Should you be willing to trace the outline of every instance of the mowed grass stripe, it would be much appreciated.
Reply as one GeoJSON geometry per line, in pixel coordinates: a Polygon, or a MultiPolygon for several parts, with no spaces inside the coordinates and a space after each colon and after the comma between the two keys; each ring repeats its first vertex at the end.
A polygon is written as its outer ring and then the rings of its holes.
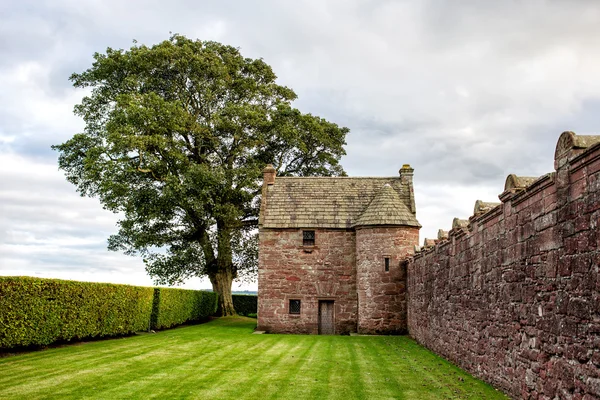
{"type": "MultiPolygon", "coordinates": [[[[256,398],[267,399],[273,393],[277,393],[285,390],[285,388],[294,382],[296,373],[306,361],[306,356],[313,351],[315,343],[311,341],[307,341],[304,337],[294,336],[278,338],[285,341],[289,340],[294,344],[282,351],[282,357],[278,357],[277,364],[269,364],[255,365],[253,374],[239,385],[245,389],[247,397],[257,396],[256,398]],[[287,371],[285,374],[275,373],[279,370],[287,371]]],[[[239,388],[230,392],[228,398],[242,394],[239,388]]],[[[277,336],[273,335],[269,335],[265,337],[268,343],[272,342],[277,336]]]]}
{"type": "Polygon", "coordinates": [[[379,398],[388,399],[402,396],[402,393],[395,384],[395,375],[387,367],[387,361],[383,355],[379,352],[381,345],[381,337],[373,337],[371,338],[361,337],[358,355],[359,360],[363,359],[364,370],[362,374],[363,385],[365,388],[365,398],[379,398]]]}
{"type": "MultiPolygon", "coordinates": [[[[62,394],[67,394],[73,389],[96,389],[101,390],[105,387],[119,386],[132,377],[128,374],[114,373],[120,371],[136,370],[138,376],[146,374],[149,369],[156,369],[161,372],[165,373],[165,366],[156,365],[151,362],[153,352],[143,351],[145,347],[140,347],[138,352],[129,351],[119,352],[118,349],[108,357],[102,357],[98,360],[94,360],[92,350],[90,356],[82,358],[89,361],[84,365],[81,358],[71,364],[66,363],[57,356],[50,358],[43,363],[39,363],[38,372],[34,379],[25,379],[16,375],[12,379],[19,379],[21,383],[13,388],[19,393],[28,394],[33,397],[44,396],[60,398],[62,394]],[[37,383],[34,385],[28,385],[33,380],[37,383]]],[[[0,382],[0,387],[4,386],[0,382]]]]}
{"type": "MultiPolygon", "coordinates": [[[[0,387],[8,386],[16,380],[20,382],[27,382],[29,378],[35,377],[41,385],[49,387],[54,384],[58,384],[69,377],[64,374],[69,371],[69,376],[75,377],[83,373],[96,374],[101,374],[130,368],[133,363],[135,367],[143,369],[147,365],[152,365],[147,362],[150,357],[168,360],[177,360],[177,350],[170,350],[172,343],[165,344],[158,342],[146,344],[143,336],[137,341],[132,341],[124,343],[125,339],[109,340],[105,342],[96,342],[44,351],[30,354],[46,355],[44,359],[35,356],[32,360],[25,360],[29,363],[34,362],[37,366],[33,368],[27,367],[28,373],[23,373],[19,364],[24,364],[24,359],[14,363],[7,363],[7,367],[12,369],[16,374],[3,376],[0,380],[0,387]],[[110,345],[110,350],[97,352],[101,345],[110,345]],[[62,357],[53,357],[58,352],[62,357]],[[63,379],[58,379],[61,375],[63,379]]],[[[200,355],[204,358],[209,356],[210,350],[200,355]]],[[[164,366],[157,366],[160,370],[164,370],[164,366]]],[[[218,349],[214,345],[214,350],[218,349]]]]}
{"type": "Polygon", "coordinates": [[[231,398],[242,396],[253,388],[242,385],[246,375],[250,376],[255,374],[262,377],[265,371],[269,371],[277,366],[283,356],[284,357],[286,345],[282,340],[275,338],[275,340],[270,340],[262,342],[257,346],[249,349],[245,349],[246,343],[242,341],[238,342],[240,346],[237,351],[226,355],[213,365],[201,379],[201,384],[198,388],[203,391],[211,398],[229,398],[223,396],[227,392],[231,393],[231,398]],[[253,366],[256,362],[239,362],[236,355],[242,353],[262,354],[263,363],[258,364],[259,368],[251,372],[253,366]]]}
{"type": "MultiPolygon", "coordinates": [[[[98,354],[93,347],[81,346],[68,347],[37,352],[46,356],[42,358],[38,357],[31,359],[19,357],[11,357],[6,359],[16,358],[20,360],[13,363],[9,362],[4,365],[0,362],[0,368],[13,373],[2,374],[0,378],[0,387],[21,383],[25,384],[31,379],[35,379],[41,386],[48,387],[60,383],[69,378],[65,373],[69,372],[73,376],[85,372],[87,368],[97,373],[104,369],[110,371],[115,367],[115,361],[130,357],[148,349],[130,344],[126,347],[136,348],[136,350],[124,350],[121,346],[111,349],[111,351],[98,354]],[[33,363],[35,367],[29,367],[33,363]],[[71,351],[76,353],[70,355],[71,351]]],[[[161,347],[156,345],[157,349],[161,347]]]]}
{"type": "Polygon", "coordinates": [[[328,376],[323,382],[321,392],[317,394],[326,399],[336,399],[363,398],[364,394],[363,391],[362,374],[360,371],[360,365],[354,362],[352,358],[352,353],[355,347],[355,338],[345,337],[343,342],[336,343],[336,337],[331,337],[332,341],[328,343],[329,345],[329,356],[331,361],[327,365],[328,376]],[[329,390],[330,387],[338,388],[335,391],[329,390]]]}
{"type": "Polygon", "coordinates": [[[384,339],[389,342],[393,351],[405,360],[409,371],[423,377],[420,390],[421,396],[425,396],[425,392],[429,392],[430,398],[434,399],[439,398],[441,393],[445,399],[483,399],[488,398],[487,391],[488,385],[481,385],[479,380],[475,379],[471,375],[460,369],[455,367],[447,361],[441,358],[429,350],[422,347],[412,340],[405,338],[388,337],[384,339]],[[404,339],[405,343],[402,347],[393,342],[404,339]]]}
{"type": "MultiPolygon", "coordinates": [[[[172,343],[166,347],[164,353],[169,354],[164,363],[152,363],[152,360],[148,360],[152,368],[141,366],[128,365],[129,368],[137,368],[140,372],[137,380],[127,380],[116,386],[111,384],[109,388],[96,388],[94,397],[101,398],[128,398],[169,397],[173,393],[192,394],[199,390],[212,392],[214,387],[220,387],[218,379],[230,376],[228,372],[245,365],[238,362],[236,355],[245,350],[242,342],[233,342],[223,345],[218,341],[203,339],[204,340],[190,342],[178,347],[182,351],[175,351],[176,347],[172,343]],[[195,344],[205,353],[193,352],[195,344]],[[164,392],[158,385],[169,389],[164,392]]],[[[266,348],[265,343],[258,342],[249,348],[250,351],[260,351],[256,347],[266,348]]]]}
{"type": "MultiPolygon", "coordinates": [[[[174,341],[160,341],[147,345],[148,334],[128,339],[140,339],[129,343],[121,343],[126,339],[111,340],[49,350],[30,354],[46,354],[46,358],[41,361],[35,356],[36,368],[30,370],[30,374],[20,374],[18,367],[9,362],[8,367],[16,373],[4,376],[0,381],[0,388],[14,383],[14,394],[29,394],[33,396],[51,396],[59,398],[64,391],[54,389],[55,386],[88,388],[100,392],[103,388],[128,383],[129,374],[114,374],[115,371],[136,370],[138,379],[143,374],[152,376],[163,374],[174,365],[180,365],[181,357],[187,354],[197,362],[214,359],[219,359],[220,355],[214,356],[213,352],[222,352],[229,347],[239,347],[234,342],[225,346],[219,341],[203,338],[202,341],[210,341],[210,346],[199,346],[204,349],[203,353],[185,351],[190,342],[185,341],[178,347],[174,341]],[[112,345],[110,350],[97,355],[96,347],[103,345],[112,345]],[[37,383],[34,387],[28,387],[28,381],[34,376],[37,383]],[[64,357],[53,357],[56,352],[67,353],[64,357]],[[162,360],[158,364],[153,359],[162,360]],[[103,379],[106,374],[110,379],[103,379]],[[77,353],[68,355],[71,351],[77,353]]],[[[171,331],[157,333],[158,338],[163,334],[171,333],[171,331]]],[[[6,367],[0,361],[0,369],[6,367]]]]}
{"type": "Polygon", "coordinates": [[[507,399],[503,395],[484,383],[475,379],[417,344],[408,337],[359,337],[288,335],[251,335],[256,320],[240,317],[220,318],[208,323],[126,338],[86,343],[0,358],[0,399],[144,399],[155,398],[190,399],[421,399],[507,399]]]}
{"type": "Polygon", "coordinates": [[[301,394],[307,398],[325,398],[319,394],[328,369],[328,362],[323,362],[322,357],[329,358],[328,345],[329,337],[323,337],[291,335],[289,340],[299,341],[306,347],[310,347],[310,351],[304,353],[296,364],[294,369],[278,376],[270,375],[270,382],[264,386],[264,399],[291,398],[297,398],[301,394]],[[323,340],[314,340],[317,338],[323,340]]]}

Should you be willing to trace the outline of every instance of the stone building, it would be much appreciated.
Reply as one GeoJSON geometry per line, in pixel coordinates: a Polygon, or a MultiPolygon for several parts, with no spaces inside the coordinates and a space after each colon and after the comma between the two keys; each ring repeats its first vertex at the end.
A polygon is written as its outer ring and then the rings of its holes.
{"type": "Polygon", "coordinates": [[[276,177],[276,170],[271,166],[265,168],[259,224],[258,323],[258,329],[278,333],[343,334],[352,332],[367,333],[404,333],[407,329],[406,288],[406,261],[418,243],[420,225],[417,221],[413,187],[413,169],[405,164],[396,177],[361,178],[341,177],[276,177]]]}

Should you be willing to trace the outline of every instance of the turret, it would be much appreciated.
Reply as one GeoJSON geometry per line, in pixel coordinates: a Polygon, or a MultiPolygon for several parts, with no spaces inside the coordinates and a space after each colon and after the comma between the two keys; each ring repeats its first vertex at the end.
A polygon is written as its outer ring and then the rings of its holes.
{"type": "Polygon", "coordinates": [[[414,249],[418,242],[420,225],[415,216],[414,197],[412,186],[413,169],[406,165],[400,171],[400,185],[387,183],[377,191],[369,204],[354,224],[356,232],[356,257],[358,304],[358,332],[370,334],[394,334],[405,333],[407,329],[406,316],[406,270],[403,262],[414,253],[414,249]]]}

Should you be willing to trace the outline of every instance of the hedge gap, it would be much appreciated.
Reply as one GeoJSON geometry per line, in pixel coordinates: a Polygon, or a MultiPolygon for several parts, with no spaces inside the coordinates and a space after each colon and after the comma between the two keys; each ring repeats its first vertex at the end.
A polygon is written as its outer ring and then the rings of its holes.
{"type": "Polygon", "coordinates": [[[163,329],[189,322],[195,322],[200,321],[214,314],[217,309],[217,294],[212,292],[171,288],[154,288],[154,306],[152,316],[152,329],[163,329]]]}
{"type": "Polygon", "coordinates": [[[233,304],[237,314],[247,316],[250,314],[257,314],[257,295],[232,295],[233,304]]]}

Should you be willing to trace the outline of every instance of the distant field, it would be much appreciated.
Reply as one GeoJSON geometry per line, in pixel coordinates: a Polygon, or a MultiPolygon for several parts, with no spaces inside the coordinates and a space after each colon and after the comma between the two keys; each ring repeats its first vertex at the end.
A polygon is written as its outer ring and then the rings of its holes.
{"type": "Polygon", "coordinates": [[[293,399],[507,399],[504,395],[421,347],[408,337],[390,337],[271,335],[252,335],[256,320],[242,317],[228,317],[214,320],[208,323],[130,337],[78,344],[0,358],[0,399],[71,399],[78,398],[101,399],[293,399]]]}

